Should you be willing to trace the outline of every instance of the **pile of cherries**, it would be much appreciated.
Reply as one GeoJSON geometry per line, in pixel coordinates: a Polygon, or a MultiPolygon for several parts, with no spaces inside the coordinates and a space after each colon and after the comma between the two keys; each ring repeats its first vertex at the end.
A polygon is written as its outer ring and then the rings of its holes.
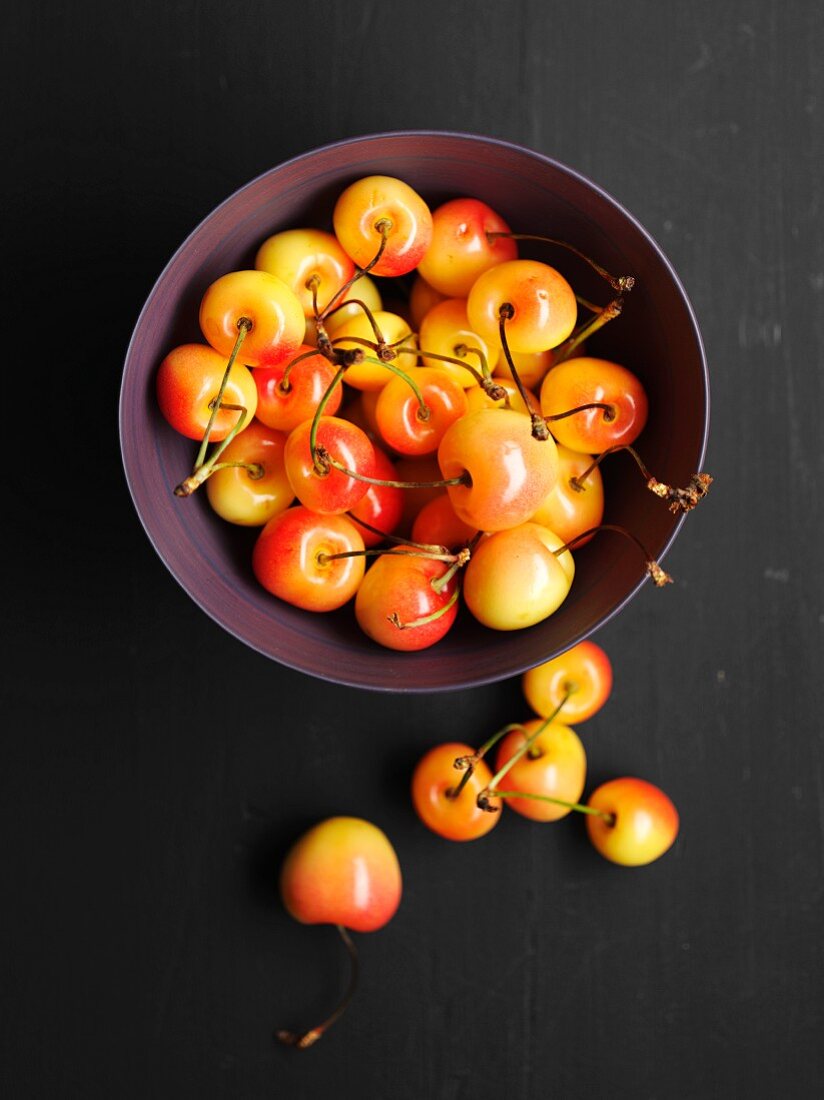
{"type": "Polygon", "coordinates": [[[230,523],[262,527],[251,558],[255,577],[275,596],[312,612],[335,610],[354,598],[357,621],[372,639],[395,650],[418,650],[439,641],[457,617],[459,596],[481,624],[503,631],[531,626],[554,612],[570,590],[575,568],[571,552],[601,530],[621,531],[639,545],[656,585],[670,579],[628,531],[601,523],[605,500],[598,463],[617,450],[630,450],[650,489],[674,510],[690,510],[705,493],[711,478],[697,473],[684,490],[653,478],[632,446],[647,420],[648,404],[640,380],[618,363],[582,355],[584,339],[619,315],[634,278],[611,275],[568,243],[512,233],[495,211],[475,198],[454,198],[431,213],[421,197],[400,179],[375,175],[355,182],[340,195],[333,213],[334,234],[312,228],[281,231],[262,243],[253,270],[227,273],[208,288],[200,305],[200,326],[207,343],[179,346],[165,357],[156,376],[159,405],[170,425],[200,444],[191,474],[175,489],[184,498],[204,484],[213,510],[230,523]],[[520,239],[542,240],[580,256],[611,285],[613,297],[604,307],[581,299],[555,267],[517,255],[520,239]],[[385,310],[377,281],[415,272],[406,316],[385,310]]]}
{"type": "MultiPolygon", "coordinates": [[[[673,846],[679,830],[679,814],[669,797],[656,786],[640,778],[620,777],[602,784],[582,803],[586,777],[586,754],[580,738],[565,721],[583,722],[599,711],[611,693],[613,676],[609,657],[596,643],[586,641],[524,674],[522,683],[527,702],[539,717],[503,727],[476,750],[464,743],[442,743],[425,754],[416,767],[411,782],[412,803],[420,819],[433,832],[452,841],[473,840],[485,835],[499,822],[503,805],[536,822],[555,822],[575,811],[584,815],[588,836],[595,849],[609,861],[626,867],[651,864],[673,846]],[[494,775],[484,758],[497,746],[494,775]]],[[[287,856],[281,872],[281,891],[286,909],[301,923],[336,925],[352,961],[352,976],[346,997],[326,1021],[308,1030],[277,1032],[280,1041],[303,1049],[313,1044],[342,1014],[354,991],[357,975],[357,951],[348,931],[375,931],[389,922],[401,902],[402,880],[397,854],[380,828],[359,818],[339,817],[320,822],[299,840],[287,856]]]]}

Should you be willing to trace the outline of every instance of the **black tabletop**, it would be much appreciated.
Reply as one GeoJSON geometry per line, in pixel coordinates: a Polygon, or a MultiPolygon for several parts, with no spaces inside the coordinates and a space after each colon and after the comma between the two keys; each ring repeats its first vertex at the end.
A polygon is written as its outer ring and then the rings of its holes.
{"type": "Polygon", "coordinates": [[[32,0],[4,17],[6,431],[5,463],[4,726],[2,756],[3,1094],[10,1097],[578,1097],[815,1097],[824,1071],[821,922],[824,780],[822,765],[822,465],[824,12],[805,2],[502,4],[167,3],[62,5],[32,0]],[[597,637],[615,664],[613,698],[580,732],[589,756],[588,790],[611,775],[638,774],[665,788],[679,807],[683,826],[674,850],[646,869],[620,870],[589,848],[580,820],[542,828],[512,814],[487,839],[461,846],[435,838],[415,818],[408,795],[409,772],[425,748],[447,739],[476,743],[501,724],[527,717],[517,681],[429,697],[380,696],[318,682],[271,663],[222,631],[185,596],[154,553],[135,516],[120,467],[116,410],[123,355],[140,307],[163,265],[187,233],[236,187],[289,156],[340,137],[399,128],[456,129],[521,142],[585,173],[617,197],[656,236],[681,276],[698,314],[710,363],[713,409],[707,467],[717,480],[665,559],[676,583],[661,592],[649,586],[597,637]],[[332,929],[299,926],[281,907],[276,880],[283,852],[309,823],[338,812],[371,818],[393,838],[405,875],[403,906],[385,930],[360,938],[363,984],[347,1016],[310,1052],[275,1045],[274,1027],[314,1022],[346,983],[345,959],[332,929]]]}

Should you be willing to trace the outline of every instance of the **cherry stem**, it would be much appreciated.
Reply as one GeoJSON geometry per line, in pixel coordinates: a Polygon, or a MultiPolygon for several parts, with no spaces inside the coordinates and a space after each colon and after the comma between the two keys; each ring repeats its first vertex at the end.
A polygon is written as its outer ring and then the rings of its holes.
{"type": "Polygon", "coordinates": [[[564,241],[540,235],[530,234],[522,234],[500,231],[487,231],[487,239],[491,243],[500,238],[508,238],[514,240],[534,241],[551,244],[565,249],[577,256],[585,262],[618,292],[626,292],[632,289],[635,283],[634,276],[626,276],[614,277],[600,265],[574,246],[564,241]]]}
{"type": "Polygon", "coordinates": [[[480,808],[489,810],[491,812],[497,812],[498,808],[489,806],[488,801],[490,794],[495,794],[497,785],[522,757],[530,750],[537,739],[552,722],[577,688],[571,685],[566,688],[561,701],[545,720],[525,739],[523,743],[498,771],[478,796],[478,804],[480,808]]]}
{"type": "Polygon", "coordinates": [[[385,556],[407,556],[458,564],[461,555],[454,555],[447,551],[443,553],[435,551],[414,549],[409,551],[399,550],[389,550],[378,548],[370,548],[362,550],[355,550],[331,554],[321,553],[317,554],[316,560],[322,565],[334,560],[358,557],[385,556]]]}
{"type": "Polygon", "coordinates": [[[469,562],[471,554],[468,548],[464,548],[458,552],[454,562],[448,570],[440,577],[432,578],[430,585],[435,592],[440,595],[449,582],[461,568],[462,568],[469,562]]]}
{"type": "Polygon", "coordinates": [[[583,473],[570,479],[570,484],[575,491],[583,491],[585,487],[582,483],[593,470],[598,467],[605,457],[623,450],[630,454],[647,484],[647,488],[655,495],[669,502],[669,510],[674,513],[680,511],[687,512],[693,509],[706,495],[713,480],[711,475],[704,473],[693,474],[687,487],[683,488],[674,487],[659,481],[652,475],[635,449],[629,445],[616,445],[606,450],[596,457],[583,473]]]}
{"type": "Polygon", "coordinates": [[[575,349],[586,339],[592,335],[610,321],[618,317],[622,312],[624,301],[622,296],[618,296],[603,309],[599,309],[596,315],[581,325],[569,338],[553,351],[553,365],[563,362],[570,357],[575,349]]]}
{"type": "Polygon", "coordinates": [[[526,390],[514,363],[506,335],[506,321],[514,318],[515,310],[511,303],[503,303],[499,310],[499,336],[511,374],[531,419],[533,438],[540,441],[546,441],[551,437],[545,421],[542,416],[531,408],[526,390]]]}
{"type": "Polygon", "coordinates": [[[444,605],[429,614],[411,622],[405,623],[401,621],[396,611],[387,616],[388,621],[397,628],[401,630],[412,629],[426,625],[439,619],[456,603],[459,596],[459,589],[457,585],[449,599],[444,605]]]}
{"type": "Polygon", "coordinates": [[[575,297],[579,305],[591,312],[596,314],[601,312],[602,307],[576,294],[575,297]]]}
{"type": "MultiPolygon", "coordinates": [[[[174,496],[185,497],[190,495],[200,487],[211,475],[216,470],[228,465],[246,465],[242,463],[225,463],[219,465],[217,461],[244,426],[248,412],[246,406],[221,402],[220,408],[239,412],[238,420],[227,435],[216,448],[209,460],[195,469],[194,473],[174,488],[174,496]]],[[[262,467],[261,472],[258,476],[262,476],[262,467]]]]}
{"type": "Polygon", "coordinates": [[[523,725],[519,723],[513,723],[505,726],[494,734],[474,753],[470,755],[456,758],[453,765],[457,770],[465,770],[457,787],[448,789],[445,796],[453,800],[459,796],[474,772],[477,765],[491,748],[503,737],[507,734],[517,730],[525,732],[523,725]]]}
{"type": "Polygon", "coordinates": [[[564,552],[573,548],[582,541],[600,531],[610,531],[620,534],[634,543],[643,555],[645,559],[647,572],[657,587],[662,587],[673,582],[673,578],[650,556],[646,548],[639,538],[626,529],[618,525],[603,524],[591,528],[581,533],[564,545],[553,551],[554,556],[559,556],[564,552]]]}
{"type": "Polygon", "coordinates": [[[479,385],[482,385],[485,379],[483,374],[470,364],[456,357],[441,354],[422,350],[417,348],[399,347],[395,349],[400,353],[412,353],[419,355],[423,358],[429,358],[456,365],[470,372],[476,379],[479,385]]]}
{"type": "Polygon", "coordinates": [[[332,298],[323,311],[317,319],[322,324],[337,305],[346,304],[338,300],[343,298],[356,281],[371,271],[381,259],[387,243],[389,234],[393,227],[390,219],[382,218],[373,226],[381,234],[381,241],[377,252],[373,258],[364,268],[356,267],[354,274],[343,285],[332,298]]]}
{"type": "Polygon", "coordinates": [[[456,355],[462,360],[466,355],[471,353],[477,355],[480,363],[481,369],[484,379],[488,380],[492,378],[492,373],[489,367],[486,355],[482,349],[478,347],[464,344],[458,344],[453,349],[456,355]]]}
{"type": "Polygon", "coordinates": [[[310,430],[309,444],[314,470],[321,477],[329,471],[320,463],[318,456],[320,449],[317,444],[317,436],[320,420],[333,392],[341,380],[347,368],[343,363],[338,368],[334,376],[322,397],[315,411],[310,430]]]}
{"type": "Polygon", "coordinates": [[[439,544],[424,544],[407,539],[403,539],[399,537],[381,530],[358,517],[352,512],[348,512],[347,516],[359,525],[385,540],[396,545],[411,546],[422,550],[439,552],[438,551],[448,552],[448,548],[439,544]]]}
{"type": "Polygon", "coordinates": [[[289,380],[289,376],[293,367],[302,361],[311,357],[319,354],[318,349],[314,349],[300,354],[294,358],[287,364],[282,377],[278,385],[278,389],[287,394],[291,387],[289,380]]]}
{"type": "Polygon", "coordinates": [[[245,317],[241,317],[237,323],[238,334],[227,364],[218,393],[214,400],[210,402],[211,412],[194,466],[194,473],[203,465],[212,428],[219,408],[228,406],[221,405],[232,367],[245,337],[252,328],[252,321],[245,317]]]}
{"type": "Polygon", "coordinates": [[[495,797],[506,798],[522,798],[536,800],[565,807],[570,810],[601,817],[611,824],[615,824],[615,815],[584,804],[570,802],[562,799],[530,792],[495,790],[495,797]]]}
{"type": "Polygon", "coordinates": [[[350,964],[350,978],[347,990],[338,1006],[326,1020],[305,1032],[294,1032],[290,1030],[280,1029],[274,1035],[280,1042],[300,1050],[309,1048],[342,1016],[352,999],[357,987],[359,971],[359,962],[356,948],[347,930],[341,925],[335,925],[349,956],[350,964]]]}
{"type": "Polygon", "coordinates": [[[457,477],[432,481],[400,482],[402,481],[380,479],[367,476],[350,469],[331,456],[323,447],[315,447],[320,464],[326,464],[354,479],[362,481],[368,484],[406,489],[422,489],[446,487],[454,485],[471,485],[471,479],[468,471],[457,477]]]}
{"type": "Polygon", "coordinates": [[[385,339],[372,312],[363,300],[350,298],[345,302],[340,303],[327,313],[327,318],[345,306],[353,305],[361,308],[367,319],[378,343],[384,345],[385,339]]]}
{"type": "Polygon", "coordinates": [[[613,421],[616,416],[615,406],[609,403],[601,402],[590,402],[575,407],[560,413],[549,415],[543,418],[547,422],[551,422],[572,416],[580,412],[595,409],[602,409],[604,412],[604,421],[608,423],[613,421]]]}
{"type": "Polygon", "coordinates": [[[384,367],[405,381],[412,390],[418,402],[419,408],[419,416],[422,421],[428,421],[432,412],[426,404],[421,391],[419,387],[412,377],[405,371],[394,363],[367,356],[364,356],[364,362],[370,363],[384,367]]]}

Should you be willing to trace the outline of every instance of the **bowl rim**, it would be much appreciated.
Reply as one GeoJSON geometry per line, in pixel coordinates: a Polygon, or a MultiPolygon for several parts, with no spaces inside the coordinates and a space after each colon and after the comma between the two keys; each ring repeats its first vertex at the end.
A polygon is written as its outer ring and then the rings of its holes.
{"type": "MultiPolygon", "coordinates": [[[[128,489],[141,525],[157,555],[178,584],[205,614],[236,639],[269,659],[298,672],[344,686],[396,694],[470,689],[516,676],[542,662],[528,663],[516,669],[507,669],[499,676],[484,675],[452,684],[428,684],[368,683],[330,671],[322,676],[290,658],[288,653],[277,657],[259,648],[192,596],[184,580],[167,562],[143,514],[127,460],[124,436],[126,377],[134,346],[145,317],[169,272],[203,227],[229,205],[270,175],[323,153],[389,139],[448,139],[500,148],[534,160],[582,185],[596,194],[619,214],[650,247],[666,271],[683,306],[695,340],[703,384],[703,411],[699,452],[696,465],[700,470],[704,463],[708,443],[711,401],[711,389],[706,352],[696,314],[682,281],[659,243],[628,209],[608,191],[583,173],[530,147],[504,139],[465,131],[420,129],[375,132],[352,136],[318,146],[286,159],[260,173],[233,191],[197,222],[173,253],[156,278],[137,317],[125,352],[118,405],[118,431],[122,463],[128,489]]],[[[649,578],[644,573],[619,602],[592,627],[570,641],[569,648],[590,637],[616,617],[637,594],[649,578]]],[[[668,537],[658,555],[658,560],[664,560],[687,517],[682,513],[676,520],[668,537]]]]}

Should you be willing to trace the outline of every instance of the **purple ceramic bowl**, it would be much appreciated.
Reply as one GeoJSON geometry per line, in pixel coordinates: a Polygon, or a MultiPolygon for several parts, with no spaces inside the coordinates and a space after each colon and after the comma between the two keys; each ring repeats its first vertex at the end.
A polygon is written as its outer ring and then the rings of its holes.
{"type": "MultiPolygon", "coordinates": [[[[683,485],[702,465],[708,422],[708,378],[696,319],[679,280],[655,242],[617,202],[584,177],[529,149],[478,136],[439,132],[403,132],[351,139],[309,152],[263,174],[227,199],[194,230],[162,272],[140,315],[126,357],[121,394],[120,429],[124,465],[133,500],[149,538],[175,578],[202,609],[237,638],[280,663],[327,680],[376,690],[427,691],[467,687],[509,677],[552,657],[588,635],[620,611],[646,580],[643,560],[629,542],[606,532],[576,553],[576,577],[568,599],[550,619],[521,632],[497,633],[481,626],[464,610],[452,632],[431,650],[403,655],[378,647],[358,629],[351,606],[324,616],[300,611],[273,598],[256,583],[249,561],[256,532],[230,526],[213,515],[203,493],[181,501],[171,491],[191,466],[194,444],[175,433],[161,417],[154,395],[154,375],[165,354],[178,343],[201,339],[197,321],[199,301],[208,284],[228,270],[251,267],[258,244],[275,231],[302,225],[328,226],[336,196],[353,179],[377,173],[401,177],[433,204],[467,193],[492,205],[514,229],[568,240],[615,274],[632,273],[638,280],[621,317],[590,342],[588,351],[616,359],[640,375],[650,398],[650,420],[638,444],[649,467],[663,480],[683,485]]],[[[648,493],[626,454],[605,461],[606,521],[625,525],[642,539],[654,557],[662,558],[682,523],[648,493]]],[[[570,254],[537,246],[520,251],[558,266],[582,295],[606,303],[610,287],[570,254]]]]}

